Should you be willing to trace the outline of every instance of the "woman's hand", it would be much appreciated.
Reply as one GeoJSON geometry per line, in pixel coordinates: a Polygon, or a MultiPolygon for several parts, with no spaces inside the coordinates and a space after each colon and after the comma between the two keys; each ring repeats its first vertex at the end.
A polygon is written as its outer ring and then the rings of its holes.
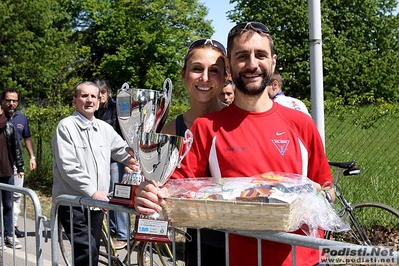
{"type": "Polygon", "coordinates": [[[137,211],[142,214],[148,216],[156,212],[161,212],[163,207],[166,203],[164,199],[167,194],[167,189],[158,187],[158,183],[154,181],[143,181],[140,185],[136,190],[135,202],[134,206],[137,211]]]}

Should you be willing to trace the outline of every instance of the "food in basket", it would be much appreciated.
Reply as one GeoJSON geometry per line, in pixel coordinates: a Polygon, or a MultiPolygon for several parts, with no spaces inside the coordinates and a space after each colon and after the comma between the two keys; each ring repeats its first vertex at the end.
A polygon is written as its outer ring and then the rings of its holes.
{"type": "Polygon", "coordinates": [[[263,185],[259,186],[248,188],[242,191],[241,190],[240,196],[235,199],[239,200],[247,201],[264,202],[268,202],[268,198],[271,194],[272,193],[271,188],[269,185],[263,185]]]}

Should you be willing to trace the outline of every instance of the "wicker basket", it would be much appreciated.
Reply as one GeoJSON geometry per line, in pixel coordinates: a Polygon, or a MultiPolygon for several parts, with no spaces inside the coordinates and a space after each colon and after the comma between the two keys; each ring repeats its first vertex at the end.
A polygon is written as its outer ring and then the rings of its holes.
{"type": "Polygon", "coordinates": [[[164,209],[173,226],[200,228],[225,229],[234,230],[277,230],[288,231],[291,223],[293,207],[295,203],[273,203],[251,202],[238,201],[216,200],[206,199],[208,200],[177,198],[167,198],[164,209]]]}

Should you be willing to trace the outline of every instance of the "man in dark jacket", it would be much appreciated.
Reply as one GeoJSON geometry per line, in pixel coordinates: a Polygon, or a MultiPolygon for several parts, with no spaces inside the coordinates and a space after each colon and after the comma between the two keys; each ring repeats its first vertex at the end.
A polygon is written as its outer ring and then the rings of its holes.
{"type": "MultiPolygon", "coordinates": [[[[2,107],[2,102],[0,102],[0,183],[14,185],[14,168],[13,170],[14,162],[17,169],[19,179],[24,176],[24,171],[23,169],[24,163],[20,146],[18,142],[15,129],[12,123],[8,122],[2,107]]],[[[12,197],[12,192],[8,191],[2,191],[2,196],[4,227],[4,241],[0,244],[5,244],[7,247],[21,249],[22,247],[13,236],[13,220],[12,197]]]]}

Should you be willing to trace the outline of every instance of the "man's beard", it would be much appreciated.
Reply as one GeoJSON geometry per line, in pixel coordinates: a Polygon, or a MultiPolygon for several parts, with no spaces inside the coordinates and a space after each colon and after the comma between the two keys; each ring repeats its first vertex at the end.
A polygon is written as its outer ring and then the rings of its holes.
{"type": "MultiPolygon", "coordinates": [[[[265,70],[263,70],[262,73],[262,80],[259,86],[258,86],[251,84],[252,85],[245,84],[242,78],[242,74],[238,72],[238,78],[235,74],[233,77],[233,80],[236,86],[236,88],[246,95],[253,96],[260,95],[265,90],[271,79],[271,75],[272,73],[265,70]]],[[[247,72],[243,74],[250,74],[247,72]]]]}

